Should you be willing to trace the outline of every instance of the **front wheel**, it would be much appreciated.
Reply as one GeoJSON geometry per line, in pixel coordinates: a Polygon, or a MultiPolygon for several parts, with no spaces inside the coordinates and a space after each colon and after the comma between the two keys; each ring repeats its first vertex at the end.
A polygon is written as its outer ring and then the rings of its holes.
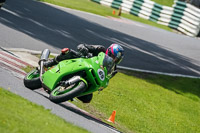
{"type": "Polygon", "coordinates": [[[78,81],[80,82],[77,82],[67,87],[65,87],[61,85],[55,88],[50,94],[49,98],[52,102],[56,103],[60,103],[71,99],[77,96],[86,90],[87,86],[86,85],[83,81],[78,81]]]}
{"type": "Polygon", "coordinates": [[[24,79],[24,85],[28,88],[32,90],[37,89],[42,87],[42,84],[40,80],[40,71],[36,69],[33,70],[26,75],[24,79]]]}

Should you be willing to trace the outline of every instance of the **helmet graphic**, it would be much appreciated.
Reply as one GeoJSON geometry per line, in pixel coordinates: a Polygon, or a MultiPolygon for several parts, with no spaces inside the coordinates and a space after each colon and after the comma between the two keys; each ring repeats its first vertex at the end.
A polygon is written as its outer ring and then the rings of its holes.
{"type": "Polygon", "coordinates": [[[118,44],[113,44],[109,46],[106,52],[107,55],[113,58],[115,63],[118,64],[121,62],[124,56],[124,49],[118,44]]]}

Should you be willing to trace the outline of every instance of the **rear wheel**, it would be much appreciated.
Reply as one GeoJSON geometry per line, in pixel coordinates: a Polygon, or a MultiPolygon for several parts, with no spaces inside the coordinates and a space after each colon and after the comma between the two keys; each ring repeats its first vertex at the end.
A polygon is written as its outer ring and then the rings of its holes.
{"type": "Polygon", "coordinates": [[[83,81],[79,81],[67,87],[65,87],[61,85],[55,88],[50,94],[49,99],[54,102],[57,103],[63,102],[71,99],[77,96],[81,93],[85,91],[87,87],[85,83],[83,81]]]}
{"type": "Polygon", "coordinates": [[[24,85],[28,88],[32,90],[37,89],[42,87],[42,84],[40,80],[40,71],[36,69],[33,70],[26,75],[24,79],[24,85]]]}
{"type": "Polygon", "coordinates": [[[90,103],[92,99],[93,95],[92,93],[90,94],[78,97],[77,98],[84,103],[90,103]]]}

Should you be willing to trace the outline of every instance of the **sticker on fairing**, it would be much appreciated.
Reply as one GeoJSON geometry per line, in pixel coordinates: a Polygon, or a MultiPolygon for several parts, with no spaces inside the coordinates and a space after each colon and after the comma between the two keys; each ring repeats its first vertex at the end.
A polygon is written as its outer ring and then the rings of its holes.
{"type": "Polygon", "coordinates": [[[98,75],[101,80],[104,81],[105,77],[105,74],[103,70],[102,69],[98,69],[98,75]]]}
{"type": "Polygon", "coordinates": [[[96,61],[97,64],[99,64],[99,61],[96,61]]]}

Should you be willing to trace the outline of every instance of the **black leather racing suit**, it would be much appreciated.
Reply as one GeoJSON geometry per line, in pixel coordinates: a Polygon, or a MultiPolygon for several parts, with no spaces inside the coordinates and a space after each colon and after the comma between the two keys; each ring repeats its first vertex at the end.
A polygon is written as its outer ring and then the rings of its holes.
{"type": "Polygon", "coordinates": [[[45,67],[50,67],[59,63],[60,61],[68,59],[72,59],[81,57],[81,55],[84,55],[85,56],[89,54],[92,58],[92,56],[97,56],[100,52],[104,52],[104,53],[106,52],[106,48],[104,46],[100,45],[90,45],[84,44],[80,44],[77,46],[77,50],[78,52],[73,51],[75,50],[69,49],[69,52],[67,53],[62,53],[55,57],[54,59],[46,61],[44,64],[45,67]]]}

